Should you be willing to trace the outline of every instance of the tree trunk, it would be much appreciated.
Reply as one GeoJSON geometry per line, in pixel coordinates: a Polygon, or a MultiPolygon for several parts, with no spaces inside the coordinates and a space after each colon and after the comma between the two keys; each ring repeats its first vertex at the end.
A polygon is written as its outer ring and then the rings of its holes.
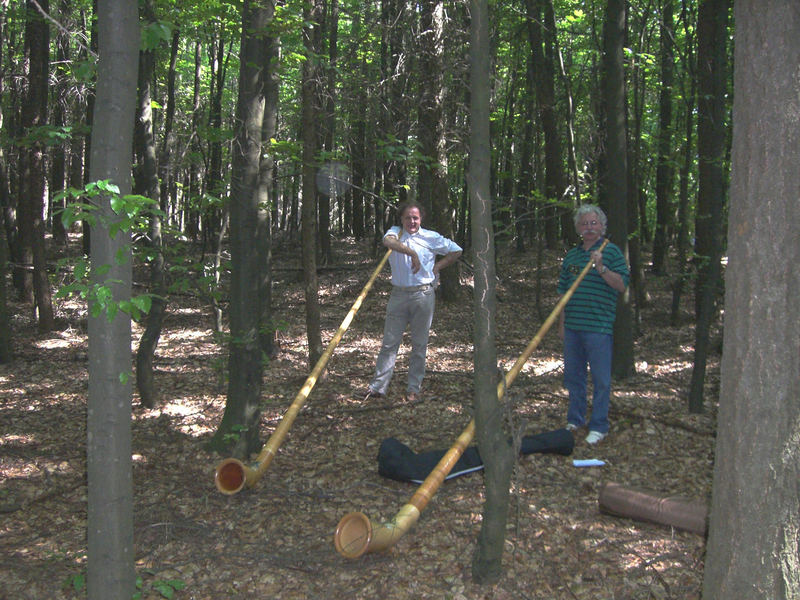
{"type": "Polygon", "coordinates": [[[721,387],[709,533],[703,583],[703,600],[790,599],[800,598],[800,497],[797,490],[800,479],[800,364],[796,350],[800,333],[800,273],[796,267],[800,258],[800,228],[797,217],[797,203],[800,196],[800,131],[797,112],[800,79],[786,75],[787,65],[800,65],[800,4],[792,0],[765,3],[754,0],[736,0],[734,19],[736,23],[730,232],[728,243],[729,269],[725,276],[725,332],[721,371],[721,387]]]}
{"type": "MultiPolygon", "coordinates": [[[[6,236],[5,218],[4,211],[0,211],[0,364],[5,364],[11,361],[13,356],[12,341],[12,334],[10,316],[8,311],[6,278],[8,261],[8,248],[6,236]]],[[[0,178],[0,184],[2,184],[2,178],[0,178]]]]}
{"type": "MultiPolygon", "coordinates": [[[[160,337],[166,302],[166,291],[164,283],[164,259],[162,251],[161,218],[157,212],[149,216],[149,245],[153,254],[150,259],[150,293],[153,294],[151,308],[145,318],[145,327],[136,352],[136,384],[143,407],[152,408],[155,404],[157,393],[155,386],[153,372],[153,357],[160,337]]],[[[135,152],[137,156],[134,189],[136,193],[157,201],[160,197],[160,191],[153,124],[151,84],[155,67],[155,49],[144,49],[139,55],[138,96],[138,107],[134,133],[135,152]]],[[[143,3],[143,20],[153,24],[155,17],[150,0],[143,3]]]]}
{"type": "MultiPolygon", "coordinates": [[[[323,31],[328,33],[328,60],[324,70],[324,75],[319,84],[319,106],[322,126],[318,128],[320,143],[320,147],[328,158],[321,164],[318,173],[323,172],[334,175],[333,163],[330,157],[334,149],[334,139],[336,123],[336,96],[338,21],[338,0],[324,0],[328,3],[327,12],[323,2],[323,13],[319,29],[319,50],[324,46],[323,31]]],[[[331,245],[331,185],[325,189],[317,183],[316,189],[318,202],[318,229],[320,262],[324,265],[331,264],[333,260],[331,245]]],[[[323,68],[320,64],[320,77],[323,75],[323,68]]]]}
{"type": "MultiPolygon", "coordinates": [[[[51,202],[49,213],[51,219],[52,238],[55,246],[65,247],[67,243],[66,231],[58,213],[66,207],[64,197],[56,203],[52,202],[52,195],[64,189],[67,177],[67,166],[69,142],[63,141],[51,149],[50,180],[49,186],[51,202]]],[[[69,43],[71,38],[66,30],[59,30],[56,34],[55,44],[56,52],[55,60],[58,67],[55,72],[55,84],[53,88],[53,98],[52,121],[54,128],[63,128],[67,123],[67,96],[69,88],[73,82],[68,77],[68,70],[60,65],[71,64],[69,43]]],[[[63,17],[70,13],[69,1],[59,0],[59,11],[63,17]]]]}
{"type": "MultiPolygon", "coordinates": [[[[430,207],[430,213],[427,218],[431,228],[448,238],[453,239],[453,213],[447,178],[448,161],[443,119],[442,59],[444,39],[444,7],[441,0],[423,0],[420,9],[420,53],[421,98],[419,104],[419,128],[420,150],[425,159],[419,168],[418,199],[430,207]]],[[[460,286],[460,267],[456,264],[440,273],[441,297],[444,302],[457,299],[460,286]]]]}
{"type": "MultiPolygon", "coordinates": [[[[87,587],[89,600],[128,600],[135,591],[131,441],[131,324],[129,315],[119,310],[110,322],[105,312],[93,317],[91,305],[88,326],[88,347],[89,375],[87,420],[88,530],[88,564],[87,587]]],[[[97,99],[92,132],[91,181],[110,179],[124,195],[130,193],[134,119],[136,110],[137,59],[140,39],[137,5],[129,0],[100,0],[98,9],[99,59],[97,73],[97,99]]],[[[131,235],[129,231],[119,231],[112,237],[109,230],[118,217],[110,208],[110,198],[104,198],[91,239],[92,284],[104,285],[110,280],[114,301],[130,300],[132,287],[131,235]]]]}
{"type": "Polygon", "coordinates": [[[570,192],[571,200],[567,209],[562,211],[562,235],[572,245],[576,245],[579,240],[577,233],[571,222],[571,216],[581,199],[581,182],[579,176],[576,154],[574,128],[575,114],[571,83],[565,67],[563,57],[558,40],[558,32],[555,15],[553,0],[546,0],[544,9],[547,34],[547,39],[550,39],[558,59],[559,75],[562,81],[564,92],[564,100],[567,129],[567,154],[569,171],[572,179],[570,192]]]}
{"type": "Polygon", "coordinates": [[[171,167],[170,163],[176,143],[176,137],[173,130],[174,120],[176,108],[175,89],[177,58],[180,47],[180,30],[176,27],[173,32],[171,45],[169,66],[167,76],[167,88],[166,93],[167,103],[163,127],[163,136],[158,158],[158,165],[160,185],[160,207],[169,221],[169,213],[177,212],[177,207],[169,207],[169,199],[170,191],[174,184],[175,169],[171,167]]]}
{"type": "MultiPolygon", "coordinates": [[[[601,203],[607,205],[609,215],[608,236],[622,251],[627,261],[629,256],[628,245],[627,207],[628,182],[625,104],[625,81],[623,67],[623,45],[625,37],[625,0],[609,0],[606,10],[606,19],[604,25],[604,70],[603,87],[604,105],[605,169],[600,175],[601,203]]],[[[633,326],[630,289],[619,295],[614,331],[614,351],[612,363],[612,374],[619,379],[635,373],[633,350],[633,326]]]]}
{"type": "Polygon", "coordinates": [[[561,226],[565,225],[573,232],[572,213],[561,206],[566,194],[566,178],[565,174],[558,115],[556,108],[555,81],[556,62],[555,39],[556,33],[546,26],[546,20],[549,8],[549,0],[537,0],[539,4],[537,26],[540,31],[540,38],[543,45],[542,61],[540,67],[536,69],[537,75],[537,97],[540,119],[545,141],[545,192],[547,199],[553,203],[553,207],[547,211],[548,219],[546,226],[548,248],[555,248],[560,238],[559,231],[561,226]]]}
{"type": "Polygon", "coordinates": [[[303,64],[302,95],[303,180],[302,187],[302,258],[304,278],[304,288],[309,359],[309,369],[315,365],[322,353],[320,313],[316,259],[317,218],[316,195],[317,153],[317,124],[320,117],[318,83],[320,72],[318,66],[321,22],[324,11],[324,0],[314,0],[305,10],[303,37],[307,58],[303,64]]]}
{"type": "Polygon", "coordinates": [[[516,251],[524,252],[526,239],[531,235],[533,219],[532,214],[536,207],[538,194],[536,195],[533,159],[535,119],[534,63],[530,53],[526,53],[526,71],[525,86],[523,94],[523,123],[519,154],[520,165],[519,178],[514,205],[516,234],[516,251]]]}
{"type": "Polygon", "coordinates": [[[669,246],[668,233],[672,225],[670,197],[672,193],[674,153],[672,147],[672,105],[674,92],[673,87],[674,55],[674,0],[662,0],[662,18],[660,40],[661,66],[661,83],[659,105],[659,121],[656,184],[656,223],[653,247],[652,267],[655,274],[664,274],[667,269],[666,264],[669,246]]]}
{"type": "MultiPolygon", "coordinates": [[[[275,169],[275,161],[273,153],[268,150],[263,152],[260,165],[259,190],[258,241],[259,263],[261,267],[260,284],[260,292],[261,352],[268,357],[274,357],[278,349],[276,342],[276,328],[272,318],[272,229],[273,225],[272,214],[268,207],[278,202],[273,194],[275,187],[274,173],[275,169]]],[[[270,140],[274,138],[277,130],[280,83],[276,68],[271,68],[264,74],[264,86],[265,102],[262,129],[262,148],[270,149],[270,140]]],[[[266,64],[277,66],[280,54],[280,38],[271,37],[266,40],[266,64]]]]}
{"type": "Polygon", "coordinates": [[[721,261],[724,233],[725,180],[723,163],[726,149],[727,37],[727,24],[730,0],[703,0],[699,7],[698,22],[698,169],[699,187],[697,201],[695,253],[701,259],[696,288],[696,300],[695,355],[688,400],[690,413],[703,412],[703,391],[709,344],[710,328],[716,316],[722,275],[721,261]]]}
{"type": "Polygon", "coordinates": [[[680,172],[678,214],[677,219],[679,226],[677,236],[677,261],[678,267],[672,285],[672,299],[670,315],[670,325],[674,327],[679,325],[680,307],[689,268],[687,257],[689,249],[689,218],[690,208],[689,189],[690,175],[693,164],[693,131],[696,85],[693,44],[693,36],[694,26],[689,21],[689,12],[686,5],[688,0],[682,0],[681,19],[685,28],[686,44],[684,86],[684,132],[683,158],[680,172]]]}
{"type": "MultiPolygon", "coordinates": [[[[19,201],[21,244],[24,260],[29,260],[33,270],[25,269],[23,293],[26,301],[34,300],[38,314],[38,326],[40,331],[51,331],[54,326],[54,315],[46,262],[44,213],[46,176],[45,167],[44,143],[36,129],[47,125],[47,107],[49,64],[49,27],[35,5],[29,0],[26,5],[25,45],[29,64],[27,94],[22,109],[22,123],[24,134],[28,139],[28,146],[23,152],[21,190],[19,201]]],[[[38,6],[45,12],[49,11],[49,0],[40,0],[38,6]]]]}
{"type": "Polygon", "coordinates": [[[235,135],[232,158],[230,217],[231,274],[229,380],[228,395],[222,422],[209,444],[215,450],[229,449],[228,435],[240,431],[231,451],[232,456],[245,457],[259,449],[260,396],[263,365],[261,349],[261,308],[263,268],[261,263],[263,243],[262,219],[260,215],[262,138],[265,103],[265,80],[269,77],[271,41],[267,32],[275,11],[271,0],[246,0],[242,9],[242,34],[238,97],[236,106],[235,135]]]}
{"type": "Polygon", "coordinates": [[[509,484],[514,462],[513,451],[508,441],[509,437],[505,427],[505,407],[497,398],[498,373],[495,340],[496,331],[495,262],[492,223],[492,204],[489,181],[490,157],[488,8],[486,0],[471,0],[470,82],[471,100],[470,112],[471,116],[469,182],[473,245],[475,250],[474,329],[474,401],[477,442],[485,468],[485,502],[480,532],[472,563],[472,575],[477,583],[488,584],[498,581],[502,573],[502,557],[505,537],[509,497],[509,484]]]}

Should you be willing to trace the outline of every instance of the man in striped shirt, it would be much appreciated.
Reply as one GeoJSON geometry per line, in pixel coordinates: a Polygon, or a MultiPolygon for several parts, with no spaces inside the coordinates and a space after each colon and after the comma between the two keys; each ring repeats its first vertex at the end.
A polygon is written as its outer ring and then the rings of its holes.
{"type": "Polygon", "coordinates": [[[567,429],[573,431],[587,424],[587,364],[591,373],[593,389],[592,409],[586,442],[593,445],[605,438],[609,430],[608,414],[610,397],[613,332],[618,294],[624,292],[629,282],[630,275],[626,260],[618,246],[609,242],[603,251],[599,250],[607,228],[607,217],[599,207],[589,204],[578,207],[574,217],[576,230],[583,242],[570,250],[563,261],[557,289],[563,296],[589,261],[594,265],[581,282],[560,316],[559,332],[564,342],[564,382],[569,394],[569,406],[567,416],[567,429]]]}

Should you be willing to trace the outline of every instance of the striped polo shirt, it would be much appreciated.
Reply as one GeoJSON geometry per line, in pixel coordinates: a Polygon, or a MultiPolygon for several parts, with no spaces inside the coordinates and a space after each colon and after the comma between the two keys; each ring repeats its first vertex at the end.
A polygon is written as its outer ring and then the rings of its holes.
{"type": "MultiPolygon", "coordinates": [[[[612,334],[616,313],[618,292],[606,283],[596,269],[592,268],[578,286],[565,308],[565,327],[574,330],[612,334]]],[[[563,261],[558,283],[557,292],[562,295],[568,290],[590,259],[591,252],[598,248],[603,241],[601,237],[587,252],[581,244],[569,250],[563,261]]],[[[610,242],[603,251],[603,263],[608,269],[621,275],[627,288],[630,277],[628,266],[619,247],[610,242]]]]}

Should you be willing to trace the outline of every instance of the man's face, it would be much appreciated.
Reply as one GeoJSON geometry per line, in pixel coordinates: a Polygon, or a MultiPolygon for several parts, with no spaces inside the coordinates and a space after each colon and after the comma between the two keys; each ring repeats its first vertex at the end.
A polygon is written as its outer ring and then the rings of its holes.
{"type": "Polygon", "coordinates": [[[421,217],[419,209],[415,206],[410,208],[406,209],[401,217],[401,222],[405,231],[411,234],[417,233],[421,225],[421,217]]]}
{"type": "Polygon", "coordinates": [[[603,226],[597,214],[592,212],[582,216],[578,222],[578,234],[586,241],[593,241],[599,238],[603,232],[603,226]]]}

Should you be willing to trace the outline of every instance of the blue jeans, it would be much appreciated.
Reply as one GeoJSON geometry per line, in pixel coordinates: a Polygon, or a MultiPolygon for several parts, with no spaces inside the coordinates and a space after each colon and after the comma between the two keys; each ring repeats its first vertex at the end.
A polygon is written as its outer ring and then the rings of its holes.
{"type": "Polygon", "coordinates": [[[564,336],[564,383],[569,395],[569,403],[567,422],[579,426],[586,424],[587,402],[587,364],[592,377],[593,391],[591,418],[588,423],[589,430],[604,433],[609,431],[608,413],[610,400],[611,368],[613,345],[613,336],[609,334],[571,330],[565,327],[564,336]]]}

